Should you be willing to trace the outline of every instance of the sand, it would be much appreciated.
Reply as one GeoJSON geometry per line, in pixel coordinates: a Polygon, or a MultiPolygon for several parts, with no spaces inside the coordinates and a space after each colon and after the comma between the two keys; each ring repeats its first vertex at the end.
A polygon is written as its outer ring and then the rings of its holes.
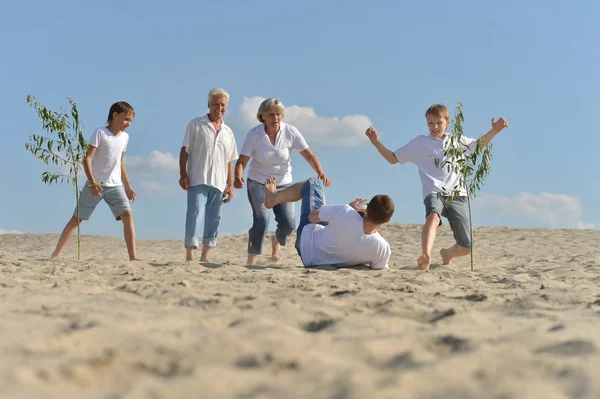
{"type": "MultiPolygon", "coordinates": [[[[0,398],[9,398],[397,398],[600,398],[600,231],[505,228],[476,228],[475,271],[469,271],[469,258],[461,258],[452,268],[434,265],[429,273],[416,270],[421,226],[395,224],[381,230],[393,248],[389,271],[375,271],[360,267],[304,269],[291,244],[284,247],[282,260],[275,264],[262,257],[257,266],[245,266],[246,236],[221,237],[210,264],[186,263],[182,240],[138,241],[138,251],[144,262],[128,262],[124,242],[118,238],[82,236],[82,260],[77,262],[75,239],[69,243],[62,260],[48,260],[58,235],[0,235],[0,398]]],[[[446,224],[439,231],[436,250],[453,242],[446,224]]]]}

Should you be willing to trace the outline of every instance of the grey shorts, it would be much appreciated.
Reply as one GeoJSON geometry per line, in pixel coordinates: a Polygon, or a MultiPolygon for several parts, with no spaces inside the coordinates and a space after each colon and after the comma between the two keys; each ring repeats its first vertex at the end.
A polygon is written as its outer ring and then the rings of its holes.
{"type": "MultiPolygon", "coordinates": [[[[121,215],[126,212],[131,211],[130,202],[122,186],[102,187],[102,196],[96,197],[92,195],[88,184],[86,183],[82,190],[79,200],[79,219],[84,220],[89,220],[98,203],[104,199],[116,219],[119,220],[121,215]]],[[[73,216],[77,217],[77,209],[75,209],[73,215],[73,216]]]]}
{"type": "Polygon", "coordinates": [[[469,219],[466,206],[467,197],[459,197],[448,203],[445,197],[439,198],[435,193],[427,196],[424,201],[426,212],[426,217],[433,212],[437,213],[440,218],[440,226],[442,223],[441,218],[442,216],[447,218],[457,244],[466,248],[472,248],[472,243],[470,238],[469,219]]]}

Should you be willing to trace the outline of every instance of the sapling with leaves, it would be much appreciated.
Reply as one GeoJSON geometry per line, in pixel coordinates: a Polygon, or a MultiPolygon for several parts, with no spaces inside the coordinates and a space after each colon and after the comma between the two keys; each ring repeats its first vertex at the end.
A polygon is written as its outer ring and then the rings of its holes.
{"type": "MultiPolygon", "coordinates": [[[[46,134],[33,134],[29,136],[29,141],[25,144],[25,148],[46,165],[55,165],[58,169],[54,171],[46,171],[42,173],[41,178],[42,182],[47,184],[60,183],[71,183],[75,194],[76,215],[79,219],[79,174],[82,169],[82,161],[86,154],[88,146],[82,132],[82,124],[79,118],[79,113],[75,101],[69,98],[70,111],[66,111],[61,107],[59,112],[53,111],[43,106],[33,95],[27,95],[27,101],[35,110],[41,121],[41,125],[46,134]]],[[[77,230],[77,245],[78,261],[80,258],[80,251],[81,245],[79,224],[77,230]]]]}
{"type": "MultiPolygon", "coordinates": [[[[492,146],[490,142],[495,135],[508,126],[508,122],[503,118],[496,120],[492,118],[492,128],[489,132],[475,140],[465,139],[463,135],[464,121],[464,116],[462,112],[462,103],[458,102],[455,111],[451,132],[443,147],[443,159],[432,157],[436,166],[446,170],[448,174],[454,174],[459,178],[454,187],[449,188],[442,187],[442,191],[437,193],[438,199],[446,201],[446,206],[450,206],[456,200],[466,196],[469,226],[470,243],[473,244],[473,233],[471,199],[476,197],[491,169],[492,146]]],[[[474,269],[473,251],[471,247],[470,254],[471,271],[474,269]]]]}

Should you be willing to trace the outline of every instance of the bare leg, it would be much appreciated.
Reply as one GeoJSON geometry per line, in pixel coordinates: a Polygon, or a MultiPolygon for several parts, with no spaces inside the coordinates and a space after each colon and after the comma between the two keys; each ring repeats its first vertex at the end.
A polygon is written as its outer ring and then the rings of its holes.
{"type": "Polygon", "coordinates": [[[72,236],[78,225],[76,216],[72,216],[72,217],[69,221],[65,226],[62,232],[56,247],[54,251],[51,256],[51,259],[55,259],[60,257],[64,248],[72,236]]]}
{"type": "Polygon", "coordinates": [[[211,247],[207,245],[203,245],[202,250],[200,261],[203,262],[210,262],[208,255],[211,248],[211,247]]]}
{"type": "Polygon", "coordinates": [[[272,253],[271,257],[273,261],[278,261],[280,260],[282,255],[281,252],[281,246],[277,239],[277,238],[274,234],[272,237],[272,253]]]}
{"type": "Polygon", "coordinates": [[[249,265],[254,265],[256,261],[256,259],[258,255],[256,254],[248,254],[248,256],[246,264],[249,265]]]}
{"type": "Polygon", "coordinates": [[[276,181],[274,177],[269,177],[266,181],[264,186],[265,198],[265,206],[268,210],[274,207],[274,206],[285,202],[293,202],[298,201],[302,199],[301,194],[301,189],[304,182],[296,183],[280,191],[276,191],[276,181]]]}
{"type": "Polygon", "coordinates": [[[132,213],[131,211],[127,211],[120,215],[121,219],[123,223],[124,231],[124,237],[126,244],[130,260],[138,260],[136,257],[136,250],[135,231],[132,213]]]}
{"type": "Polygon", "coordinates": [[[432,249],[436,236],[437,228],[439,224],[440,220],[439,216],[436,212],[431,212],[427,217],[422,233],[422,255],[417,259],[418,267],[422,270],[428,270],[431,263],[431,253],[432,249]]]}
{"type": "Polygon", "coordinates": [[[188,261],[192,261],[194,258],[194,250],[197,248],[194,246],[188,246],[190,247],[186,247],[186,260],[188,261]]]}
{"type": "Polygon", "coordinates": [[[440,254],[443,261],[443,265],[448,265],[452,263],[453,258],[467,255],[470,253],[470,249],[461,246],[457,244],[449,248],[440,250],[440,254]]]}

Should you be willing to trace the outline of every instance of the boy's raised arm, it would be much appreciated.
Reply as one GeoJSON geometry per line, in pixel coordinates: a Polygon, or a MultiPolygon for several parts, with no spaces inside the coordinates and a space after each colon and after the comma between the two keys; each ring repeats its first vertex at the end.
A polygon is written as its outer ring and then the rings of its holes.
{"type": "Polygon", "coordinates": [[[379,152],[390,164],[394,164],[398,162],[398,161],[394,153],[383,145],[379,140],[377,132],[371,125],[366,131],[366,135],[369,139],[372,144],[376,147],[379,152]]]}
{"type": "Polygon", "coordinates": [[[496,121],[492,117],[491,124],[492,128],[485,134],[480,137],[480,147],[482,148],[486,146],[497,134],[505,128],[508,128],[508,122],[505,118],[500,118],[496,121]]]}

